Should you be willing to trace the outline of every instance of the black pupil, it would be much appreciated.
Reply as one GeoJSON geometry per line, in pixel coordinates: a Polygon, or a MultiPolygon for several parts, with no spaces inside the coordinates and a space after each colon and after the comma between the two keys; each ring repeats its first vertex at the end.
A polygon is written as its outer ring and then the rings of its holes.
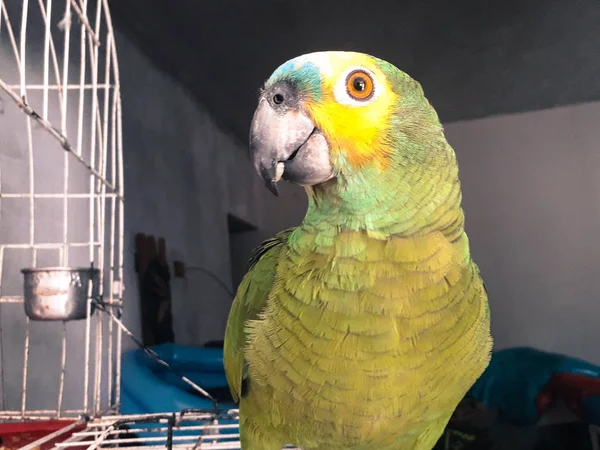
{"type": "Polygon", "coordinates": [[[353,82],[353,86],[356,91],[362,92],[366,90],[366,83],[365,79],[361,77],[357,77],[353,82]]]}
{"type": "Polygon", "coordinates": [[[276,94],[273,96],[273,100],[275,104],[279,104],[283,103],[284,99],[283,95],[281,94],[276,94]]]}

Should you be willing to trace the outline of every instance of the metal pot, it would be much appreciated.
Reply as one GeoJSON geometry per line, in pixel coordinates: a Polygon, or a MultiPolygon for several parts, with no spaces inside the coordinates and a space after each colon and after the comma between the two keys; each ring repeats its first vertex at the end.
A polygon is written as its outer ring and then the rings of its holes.
{"type": "MultiPolygon", "coordinates": [[[[31,320],[46,321],[63,320],[63,321],[84,319],[87,317],[88,283],[92,281],[92,299],[99,296],[100,270],[95,268],[46,267],[48,268],[31,268],[21,269],[24,276],[24,304],[25,312],[31,320]]],[[[90,315],[94,313],[95,308],[93,302],[90,311],[90,315]]]]}

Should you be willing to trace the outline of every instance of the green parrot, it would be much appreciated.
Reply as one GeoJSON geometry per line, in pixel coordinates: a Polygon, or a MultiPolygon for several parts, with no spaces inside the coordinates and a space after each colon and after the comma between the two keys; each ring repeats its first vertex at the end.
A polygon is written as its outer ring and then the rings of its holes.
{"type": "Polygon", "coordinates": [[[292,59],[275,70],[262,89],[250,131],[250,152],[256,169],[274,195],[280,178],[304,187],[308,197],[308,210],[300,226],[280,232],[255,250],[230,310],[225,337],[224,364],[233,399],[240,401],[240,437],[242,450],[279,450],[288,443],[306,450],[431,450],[443,432],[456,406],[489,363],[492,343],[486,291],[478,269],[472,259],[465,230],[456,156],[445,138],[442,125],[417,82],[388,62],[365,54],[350,52],[317,52],[292,59]]]}

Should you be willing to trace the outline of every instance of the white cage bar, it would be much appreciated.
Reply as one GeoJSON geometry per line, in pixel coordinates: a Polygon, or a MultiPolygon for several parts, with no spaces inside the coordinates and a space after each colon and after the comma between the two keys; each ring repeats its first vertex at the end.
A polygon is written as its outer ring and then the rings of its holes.
{"type": "MultiPolygon", "coordinates": [[[[239,419],[238,409],[228,411],[183,411],[178,413],[114,416],[105,416],[89,422],[84,430],[72,432],[74,425],[59,431],[70,436],[55,446],[56,450],[94,450],[99,448],[116,447],[123,449],[152,449],[227,450],[240,450],[239,419]]],[[[40,440],[20,449],[22,450],[33,450],[43,442],[40,440]]],[[[283,449],[300,450],[295,447],[287,446],[283,449]]]]}
{"type": "Polygon", "coordinates": [[[100,296],[117,313],[122,306],[123,281],[123,175],[121,109],[118,66],[113,30],[107,0],[0,0],[0,150],[0,420],[39,419],[98,414],[102,411],[118,411],[121,340],[121,330],[108,316],[99,311],[82,321],[52,323],[29,320],[24,314],[21,268],[42,266],[83,267],[92,265],[100,270],[100,296]],[[17,378],[15,365],[20,364],[20,374],[17,378]],[[54,396],[53,405],[48,404],[48,396],[54,396]],[[17,346],[20,357],[14,357],[17,346]]]}

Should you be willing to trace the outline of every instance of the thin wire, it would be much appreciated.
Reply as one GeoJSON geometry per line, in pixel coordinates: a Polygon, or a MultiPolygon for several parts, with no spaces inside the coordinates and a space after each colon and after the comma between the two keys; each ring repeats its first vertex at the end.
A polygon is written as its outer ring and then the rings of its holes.
{"type": "MultiPolygon", "coordinates": [[[[17,419],[21,419],[21,411],[9,410],[2,410],[0,413],[0,418],[12,420],[13,418],[17,419]]],[[[40,415],[45,415],[43,416],[38,416],[41,418],[50,418],[45,414],[56,414],[56,410],[29,410],[27,418],[36,418],[31,416],[31,414],[40,415]]],[[[64,412],[71,415],[75,414],[80,415],[85,412],[81,409],[75,410],[65,410],[64,412]]]]}
{"type": "MultiPolygon", "coordinates": [[[[105,273],[107,251],[105,247],[106,225],[106,190],[104,186],[99,183],[96,189],[100,191],[100,195],[98,197],[97,214],[99,226],[99,238],[102,244],[98,250],[99,265],[103,268],[100,274],[100,295],[104,297],[106,277],[111,275],[105,273]]],[[[99,315],[97,320],[99,353],[100,353],[98,367],[96,368],[99,380],[96,385],[95,401],[96,403],[96,410],[99,410],[101,406],[101,395],[102,371],[104,348],[104,323],[106,318],[110,324],[111,320],[103,315],[99,315]]],[[[105,121],[103,121],[98,137],[100,154],[99,159],[99,165],[102,176],[106,179],[108,151],[105,145],[105,121]]],[[[107,351],[108,361],[112,357],[110,347],[107,351]]],[[[110,370],[110,364],[108,364],[108,374],[109,380],[111,375],[110,370]]],[[[108,345],[110,346],[111,342],[109,334],[108,339],[108,345]]],[[[101,17],[98,10],[97,18],[101,17]]],[[[100,121],[100,113],[97,120],[100,121]]],[[[112,383],[108,381],[109,387],[112,383]]],[[[98,27],[96,32],[99,33],[98,27]]],[[[113,288],[109,287],[109,291],[113,288]]],[[[110,393],[110,386],[108,390],[110,393]]]]}
{"type": "MultiPolygon", "coordinates": [[[[84,369],[84,410],[88,411],[89,399],[90,344],[91,324],[91,312],[92,280],[88,280],[88,298],[86,315],[85,332],[84,369]]],[[[86,61],[86,44],[87,30],[86,26],[87,22],[82,21],[80,39],[80,86],[85,85],[86,61]]],[[[78,156],[82,155],[83,128],[84,114],[84,90],[81,86],[79,93],[79,104],[77,134],[77,146],[78,156]]],[[[93,241],[93,215],[90,216],[90,241],[93,241]]],[[[89,260],[93,265],[93,248],[90,247],[90,256],[89,260]]],[[[72,8],[78,13],[76,2],[71,1],[72,8]]],[[[83,10],[87,11],[87,0],[83,0],[83,10]]],[[[93,214],[93,202],[90,200],[90,214],[93,214]]],[[[92,194],[93,186],[93,181],[90,188],[90,194],[92,194]]],[[[90,168],[95,171],[92,161],[90,168]]],[[[79,14],[80,18],[83,15],[79,14]]]]}
{"type": "MultiPolygon", "coordinates": [[[[6,249],[28,249],[32,248],[50,250],[56,250],[62,248],[63,245],[60,243],[37,243],[32,246],[30,243],[25,243],[21,244],[4,244],[0,246],[6,249]]],[[[89,246],[89,242],[73,242],[68,244],[69,247],[74,248],[80,248],[89,246]]],[[[100,245],[98,242],[94,244],[98,246],[100,245]]]]}
{"type": "MultiPolygon", "coordinates": [[[[107,146],[108,130],[108,102],[110,90],[104,87],[104,101],[102,115],[98,104],[98,145],[100,152],[99,162],[100,172],[103,178],[107,179],[108,150],[107,146]]],[[[98,210],[99,212],[99,239],[102,244],[99,250],[99,264],[103,269],[100,274],[100,295],[104,297],[105,279],[106,253],[105,243],[106,229],[106,187],[99,182],[96,189],[100,191],[98,210]]],[[[99,382],[97,384],[96,401],[97,403],[96,410],[99,410],[101,406],[101,397],[102,367],[104,347],[103,342],[104,324],[105,318],[109,323],[109,333],[111,319],[100,314],[98,318],[100,354],[100,362],[97,368],[99,382]]],[[[96,5],[96,23],[95,32],[99,37],[100,33],[102,14],[101,2],[99,0],[96,5]]],[[[110,58],[106,54],[104,76],[105,82],[109,74],[110,58]]],[[[108,364],[108,392],[110,393],[111,385],[110,376],[111,378],[110,364],[108,364]]],[[[99,50],[97,46],[95,50],[96,54],[95,61],[96,71],[99,70],[98,54],[99,50]]],[[[111,340],[109,334],[108,339],[109,350],[107,351],[108,361],[112,358],[112,353],[110,350],[111,340]]],[[[97,91],[101,89],[98,84],[98,74],[95,81],[97,91]]],[[[111,37],[107,36],[109,46],[111,37]]],[[[108,406],[110,406],[110,394],[109,399],[108,406]]],[[[105,52],[109,52],[108,48],[105,52]]],[[[111,286],[108,290],[112,290],[111,286]]]]}
{"type": "MultiPolygon", "coordinates": [[[[84,113],[84,92],[83,85],[85,84],[86,62],[86,40],[87,34],[85,25],[82,21],[80,36],[80,76],[79,85],[80,83],[79,98],[78,125],[77,128],[77,153],[80,157],[82,154],[83,129],[84,113]]],[[[75,1],[70,1],[74,10],[77,6],[75,1]]],[[[86,10],[87,0],[85,0],[84,10],[86,10]]],[[[90,163],[90,166],[93,170],[93,167],[90,163]]]]}
{"type": "MultiPolygon", "coordinates": [[[[112,196],[110,199],[110,224],[109,247],[109,254],[108,258],[109,264],[109,301],[113,303],[114,287],[114,271],[115,219],[115,200],[112,196]]],[[[110,89],[106,86],[104,96],[104,127],[103,146],[107,154],[105,159],[104,172],[105,178],[107,171],[107,160],[112,157],[111,171],[112,178],[114,181],[115,161],[114,153],[111,147],[111,155],[108,155],[108,151],[110,94],[110,89]]],[[[107,370],[108,374],[107,385],[107,399],[109,408],[112,403],[113,373],[113,341],[114,325],[112,320],[108,320],[108,347],[107,370]]],[[[105,67],[105,82],[107,86],[110,81],[110,51],[112,44],[111,34],[107,34],[107,45],[105,67]]],[[[104,188],[103,194],[106,198],[106,191],[104,188]]]]}
{"type": "Polygon", "coordinates": [[[86,30],[82,30],[82,32],[87,31],[89,34],[90,38],[93,42],[96,47],[101,45],[96,35],[92,29],[83,11],[87,11],[87,0],[82,0],[82,9],[77,5],[76,0],[69,0],[72,6],[79,18],[82,23],[82,27],[86,30]]]}
{"type": "Polygon", "coordinates": [[[188,271],[197,271],[202,272],[208,275],[216,281],[232,298],[236,296],[235,295],[231,289],[219,278],[213,273],[206,269],[199,267],[191,266],[193,267],[186,267],[185,270],[188,271]]]}
{"type": "MultiPolygon", "coordinates": [[[[65,26],[64,31],[63,64],[62,93],[63,91],[62,104],[61,130],[63,136],[67,137],[68,99],[68,77],[69,69],[70,37],[71,32],[70,21],[70,14],[71,16],[70,2],[66,2],[65,11],[63,22],[65,26]]],[[[64,248],[63,253],[64,256],[63,263],[66,267],[69,263],[69,247],[68,243],[69,217],[69,185],[70,163],[69,152],[65,152],[63,156],[63,234],[62,238],[64,248]]],[[[66,353],[63,359],[65,365],[64,370],[66,370],[66,353]]],[[[64,379],[60,383],[63,388],[64,379]]]]}
{"type": "MultiPolygon", "coordinates": [[[[70,35],[71,27],[66,25],[64,34],[63,61],[63,85],[62,110],[61,125],[62,135],[66,137],[67,133],[68,91],[67,87],[68,81],[69,58],[70,50],[70,35]]],[[[69,183],[69,155],[66,151],[63,157],[63,241],[64,251],[63,249],[64,258],[63,265],[68,265],[69,258],[68,235],[69,183]]],[[[70,22],[70,3],[66,1],[66,6],[64,18],[65,22],[70,22]]]]}
{"type": "MultiPolygon", "coordinates": [[[[102,178],[105,179],[105,175],[102,171],[103,164],[102,131],[98,107],[98,59],[99,53],[98,46],[91,46],[92,37],[88,41],[92,75],[92,83],[94,87],[92,91],[92,107],[90,149],[90,159],[92,167],[96,168],[96,163],[102,178]],[[96,161],[96,147],[98,143],[98,160],[96,161]]],[[[90,175],[90,192],[95,193],[90,198],[90,242],[94,242],[97,234],[100,244],[97,257],[93,244],[90,248],[90,261],[95,261],[98,257],[98,265],[103,269],[104,257],[104,250],[103,227],[101,217],[101,211],[97,204],[101,199],[95,185],[95,178],[90,175]]],[[[95,360],[95,367],[93,391],[93,402],[94,414],[100,409],[99,389],[101,382],[102,352],[102,316],[98,315],[96,319],[95,360]]],[[[100,16],[97,12],[95,28],[91,33],[98,34],[100,25],[100,16]]],[[[103,270],[100,270],[99,295],[103,296],[103,270]]],[[[87,0],[83,0],[84,11],[87,5],[87,0]]],[[[97,2],[97,9],[101,4],[97,2]]]]}
{"type": "MultiPolygon", "coordinates": [[[[63,93],[62,102],[62,113],[61,128],[62,134],[66,140],[67,133],[68,91],[69,56],[70,52],[70,36],[71,32],[70,21],[70,2],[66,2],[66,7],[64,17],[61,23],[65,24],[64,31],[63,64],[63,75],[62,82],[63,84],[62,89],[63,93]]],[[[66,169],[68,170],[68,160],[65,161],[66,169]]],[[[66,173],[68,182],[68,171],[66,173]]],[[[67,157],[65,154],[65,160],[67,157]]]]}
{"type": "MultiPolygon", "coordinates": [[[[62,91],[61,84],[60,71],[58,65],[58,58],[56,53],[56,49],[54,43],[52,39],[50,39],[50,53],[51,51],[54,73],[57,85],[52,86],[44,84],[39,87],[42,89],[53,89],[58,91],[58,97],[61,115],[63,111],[62,106],[62,91]]],[[[46,9],[44,6],[43,0],[38,0],[38,2],[42,15],[43,20],[49,24],[51,20],[47,19],[47,14],[46,9]]],[[[28,85],[28,89],[32,90],[32,85],[28,85]]],[[[50,13],[50,8],[48,8],[48,16],[50,13]]],[[[52,0],[48,0],[49,3],[52,0]]]]}
{"type": "Polygon", "coordinates": [[[100,395],[102,379],[102,362],[103,360],[102,355],[103,333],[103,315],[99,314],[96,319],[96,357],[95,364],[94,387],[94,414],[97,414],[101,407],[101,400],[100,395]]]}
{"type": "Polygon", "coordinates": [[[44,18],[45,26],[44,49],[44,59],[43,82],[44,87],[43,92],[43,105],[42,114],[45,119],[48,119],[48,91],[49,65],[50,36],[51,38],[50,30],[50,26],[52,6],[52,0],[47,0],[47,11],[44,18]]]}
{"type": "MultiPolygon", "coordinates": [[[[115,254],[115,243],[117,204],[117,199],[112,197],[111,202],[112,213],[111,218],[111,255],[110,259],[111,269],[111,299],[116,294],[121,301],[122,299],[122,281],[120,277],[119,268],[120,260],[118,260],[115,254]],[[119,288],[115,290],[115,275],[119,288]]],[[[113,100],[111,108],[111,158],[112,162],[111,173],[112,184],[117,185],[117,169],[121,170],[117,158],[117,131],[116,120],[118,96],[117,92],[113,92],[113,100]]],[[[120,365],[121,341],[122,337],[120,328],[117,328],[116,360],[114,369],[115,389],[115,395],[114,400],[116,405],[120,405],[120,365]]],[[[121,241],[119,237],[119,252],[122,252],[121,241]]],[[[111,319],[110,323],[112,327],[113,322],[111,319]]],[[[122,214],[119,208],[119,214],[122,214]]]]}
{"type": "MultiPolygon", "coordinates": [[[[33,196],[34,192],[34,175],[33,144],[31,118],[26,118],[28,141],[29,191],[32,196],[29,203],[29,213],[30,217],[29,226],[29,239],[32,250],[32,266],[35,267],[37,253],[34,244],[35,217],[33,196]]],[[[25,100],[27,96],[26,83],[26,45],[28,9],[28,1],[24,1],[23,6],[21,19],[20,48],[20,59],[21,63],[20,72],[20,88],[21,98],[25,100]]],[[[25,335],[24,356],[22,386],[21,413],[23,417],[25,415],[27,395],[27,383],[29,352],[30,336],[30,326],[29,319],[27,316],[25,324],[26,333],[25,335]]]]}
{"type": "MultiPolygon", "coordinates": [[[[82,86],[79,84],[66,84],[66,86],[61,84],[48,84],[46,87],[42,84],[30,84],[26,87],[30,90],[43,90],[46,88],[49,90],[58,90],[60,94],[60,92],[71,90],[80,90],[82,86]]],[[[111,88],[114,86],[103,84],[98,84],[98,88],[102,88],[103,89],[107,88],[111,88]]],[[[84,84],[83,87],[86,90],[92,90],[93,88],[92,84],[84,84]]],[[[11,89],[18,89],[20,85],[8,84],[6,85],[11,89]]],[[[53,44],[51,40],[51,47],[53,44]]]]}
{"type": "MultiPolygon", "coordinates": [[[[19,73],[21,73],[21,64],[19,55],[19,51],[17,45],[15,36],[13,31],[11,22],[4,2],[0,1],[0,8],[1,6],[3,16],[4,16],[9,37],[13,50],[19,73]]],[[[21,89],[21,84],[20,83],[15,89],[21,89]]]]}
{"type": "MultiPolygon", "coordinates": [[[[113,62],[113,76],[115,85],[114,86],[114,90],[118,97],[120,103],[120,82],[118,61],[114,36],[115,36],[109,7],[108,0],[101,0],[102,2],[106,27],[107,25],[107,30],[113,40],[113,44],[111,48],[111,58],[113,62]]],[[[122,141],[119,145],[120,152],[122,149],[122,141]]],[[[123,188],[121,185],[121,191],[123,188]]],[[[120,172],[122,175],[122,170],[120,172]]]]}
{"type": "MultiPolygon", "coordinates": [[[[122,131],[122,117],[120,91],[115,89],[116,102],[117,130],[116,136],[118,148],[117,149],[118,176],[119,180],[118,185],[120,192],[124,192],[123,174],[122,131]]],[[[124,273],[124,204],[123,195],[119,199],[119,208],[118,212],[119,218],[119,241],[118,264],[118,274],[120,297],[121,302],[123,297],[124,283],[123,277],[124,273]]],[[[118,408],[120,408],[121,382],[121,359],[119,356],[122,352],[122,330],[118,326],[117,333],[116,390],[115,388],[116,396],[115,402],[118,408]]],[[[115,51],[115,47],[113,44],[113,55],[115,55],[113,61],[115,69],[117,64],[115,51]]],[[[113,76],[118,77],[118,72],[114,72],[113,76]]],[[[110,24],[110,20],[108,20],[107,24],[110,24]]],[[[105,0],[104,4],[108,7],[105,0]]]]}
{"type": "Polygon", "coordinates": [[[20,93],[22,98],[26,97],[27,93],[26,86],[26,46],[27,24],[29,0],[24,0],[23,5],[21,19],[21,25],[19,46],[20,48],[19,54],[21,63],[19,68],[20,72],[20,93]]]}
{"type": "Polygon", "coordinates": [[[23,303],[23,297],[21,296],[3,296],[1,297],[0,298],[0,304],[4,303],[8,304],[9,303],[23,303]]]}
{"type": "Polygon", "coordinates": [[[59,390],[57,411],[57,415],[60,419],[61,416],[62,406],[63,399],[66,369],[66,356],[67,332],[66,321],[63,321],[62,345],[61,350],[61,368],[59,386],[59,390]]]}
{"type": "Polygon", "coordinates": [[[188,378],[182,375],[163,360],[160,357],[155,351],[141,343],[129,329],[116,317],[112,311],[105,307],[101,300],[97,299],[96,301],[96,305],[98,309],[108,314],[112,318],[122,331],[130,337],[134,343],[152,359],[180,378],[199,393],[213,402],[214,409],[218,409],[218,401],[202,388],[188,378]]]}
{"type": "Polygon", "coordinates": [[[91,276],[88,282],[88,293],[86,305],[86,314],[85,337],[84,369],[84,403],[83,408],[87,415],[89,411],[88,407],[89,403],[89,374],[90,332],[91,313],[93,289],[93,280],[91,276]]]}
{"type": "MultiPolygon", "coordinates": [[[[73,193],[69,194],[61,193],[35,193],[33,197],[37,199],[65,199],[88,199],[91,195],[88,193],[73,193]]],[[[0,198],[15,198],[24,199],[31,198],[31,194],[27,193],[0,193],[0,198]]],[[[106,196],[109,197],[114,197],[117,196],[113,193],[107,193],[106,196]]],[[[64,154],[67,155],[67,153],[64,154]]]]}

